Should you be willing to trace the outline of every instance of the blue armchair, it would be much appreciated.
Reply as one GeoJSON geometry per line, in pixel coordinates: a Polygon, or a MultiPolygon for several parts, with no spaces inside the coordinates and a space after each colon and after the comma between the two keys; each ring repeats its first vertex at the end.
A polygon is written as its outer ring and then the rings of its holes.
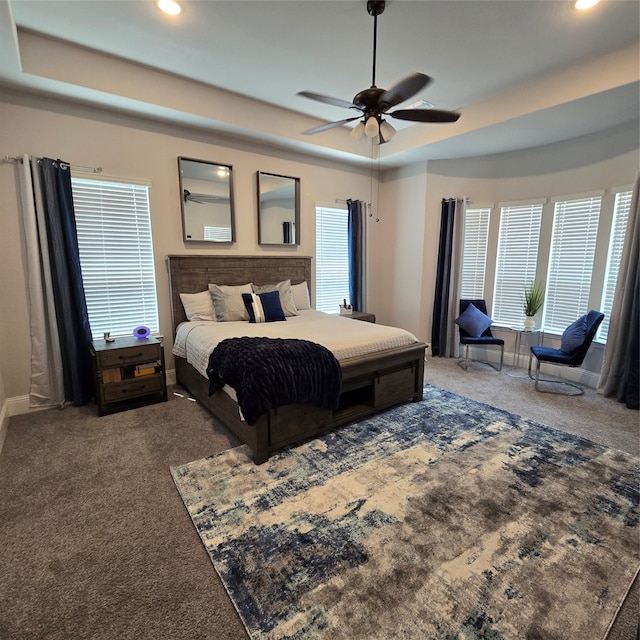
{"type": "MultiPolygon", "coordinates": [[[[504,340],[500,338],[494,337],[489,326],[476,336],[472,334],[460,325],[459,321],[467,309],[471,304],[484,315],[488,316],[486,302],[482,299],[461,299],[459,307],[460,311],[460,315],[456,322],[458,324],[460,344],[465,346],[465,357],[457,363],[466,371],[469,363],[469,346],[485,346],[490,345],[499,346],[501,350],[499,367],[495,367],[492,363],[484,362],[498,371],[502,369],[504,357],[504,340]]],[[[490,317],[486,320],[490,323],[490,317]]]]}
{"type": "Polygon", "coordinates": [[[582,364],[597,331],[605,315],[598,311],[591,310],[568,327],[563,334],[561,348],[557,349],[543,346],[531,346],[528,371],[530,379],[535,379],[535,389],[540,392],[553,393],[564,395],[584,395],[584,388],[580,385],[562,380],[543,379],[539,377],[541,362],[564,366],[577,367],[582,364]],[[539,387],[539,382],[551,382],[575,389],[579,392],[554,390],[550,388],[543,388],[539,387]],[[536,358],[535,376],[531,374],[533,356],[536,358]]]}

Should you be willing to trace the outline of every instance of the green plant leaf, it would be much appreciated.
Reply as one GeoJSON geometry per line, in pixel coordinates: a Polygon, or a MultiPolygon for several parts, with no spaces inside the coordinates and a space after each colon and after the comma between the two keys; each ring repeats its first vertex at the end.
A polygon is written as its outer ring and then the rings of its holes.
{"type": "Polygon", "coordinates": [[[538,284],[534,282],[525,287],[523,305],[523,310],[526,316],[535,316],[542,307],[544,303],[544,298],[545,296],[544,289],[538,284]]]}

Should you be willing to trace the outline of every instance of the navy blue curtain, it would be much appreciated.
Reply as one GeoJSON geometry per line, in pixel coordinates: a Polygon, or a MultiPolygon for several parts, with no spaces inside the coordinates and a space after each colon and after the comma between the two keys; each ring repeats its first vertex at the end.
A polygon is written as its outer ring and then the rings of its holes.
{"type": "Polygon", "coordinates": [[[295,222],[286,221],[282,223],[283,229],[283,244],[296,244],[296,237],[295,235],[296,231],[295,226],[295,222]]]}
{"type": "Polygon", "coordinates": [[[624,363],[624,371],[623,380],[618,391],[617,398],[620,402],[624,402],[628,408],[636,410],[640,409],[640,291],[640,263],[637,264],[635,275],[634,291],[632,301],[631,315],[627,343],[626,357],[624,363]]]}
{"type": "Polygon", "coordinates": [[[363,201],[347,199],[348,213],[348,239],[350,303],[355,311],[363,311],[363,271],[364,247],[365,203],[361,202],[363,201]]]}
{"type": "Polygon", "coordinates": [[[432,319],[432,356],[447,356],[447,349],[448,333],[450,320],[449,315],[449,305],[454,226],[456,203],[456,199],[443,199],[441,207],[441,220],[434,300],[432,319]]]}
{"type": "Polygon", "coordinates": [[[65,398],[75,405],[84,405],[93,397],[92,370],[89,348],[91,335],[80,263],[69,164],[60,160],[43,158],[39,161],[46,220],[55,308],[63,367],[65,398]]]}

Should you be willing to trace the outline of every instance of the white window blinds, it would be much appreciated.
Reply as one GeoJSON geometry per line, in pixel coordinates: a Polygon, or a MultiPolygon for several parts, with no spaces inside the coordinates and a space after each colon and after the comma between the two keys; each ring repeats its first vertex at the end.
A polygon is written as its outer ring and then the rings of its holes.
{"type": "Polygon", "coordinates": [[[217,226],[203,225],[204,241],[225,242],[231,242],[232,240],[231,226],[217,226]]]}
{"type": "Polygon", "coordinates": [[[535,281],[541,220],[543,206],[541,202],[531,204],[520,204],[501,207],[500,223],[492,316],[493,320],[497,323],[521,325],[524,319],[523,304],[523,297],[526,286],[535,281]]]}
{"type": "Polygon", "coordinates": [[[603,292],[600,310],[605,316],[601,324],[596,339],[600,342],[606,342],[608,333],[615,292],[624,245],[631,204],[632,191],[616,193],[606,267],[603,292]]]}
{"type": "Polygon", "coordinates": [[[148,186],[71,177],[81,265],[91,330],[94,337],[101,337],[106,330],[115,335],[130,335],[137,325],[146,325],[153,333],[159,330],[153,250],[151,231],[148,186]]]}
{"type": "Polygon", "coordinates": [[[546,287],[543,323],[545,331],[562,334],[566,327],[588,310],[589,299],[598,225],[601,206],[601,195],[572,200],[560,201],[555,204],[554,218],[548,274],[546,287]]]}
{"type": "Polygon", "coordinates": [[[461,298],[479,299],[484,298],[484,286],[486,262],[490,209],[486,208],[471,209],[467,208],[465,214],[461,282],[461,298]]]}
{"type": "Polygon", "coordinates": [[[316,278],[315,289],[316,301],[315,308],[320,311],[331,313],[338,313],[340,304],[346,299],[349,303],[349,269],[348,246],[348,217],[347,210],[343,208],[316,206],[316,278]]]}

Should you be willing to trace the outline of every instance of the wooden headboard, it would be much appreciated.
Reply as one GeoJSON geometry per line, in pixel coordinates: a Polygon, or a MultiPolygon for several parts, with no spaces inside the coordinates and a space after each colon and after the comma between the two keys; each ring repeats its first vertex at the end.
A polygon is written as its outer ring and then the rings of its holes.
{"type": "Polygon", "coordinates": [[[301,256],[246,256],[168,255],[167,260],[172,308],[172,318],[174,335],[177,326],[187,319],[179,295],[181,293],[196,293],[207,290],[209,283],[229,285],[240,285],[248,283],[259,285],[271,284],[290,279],[292,284],[297,284],[306,280],[311,293],[311,257],[301,256]]]}

